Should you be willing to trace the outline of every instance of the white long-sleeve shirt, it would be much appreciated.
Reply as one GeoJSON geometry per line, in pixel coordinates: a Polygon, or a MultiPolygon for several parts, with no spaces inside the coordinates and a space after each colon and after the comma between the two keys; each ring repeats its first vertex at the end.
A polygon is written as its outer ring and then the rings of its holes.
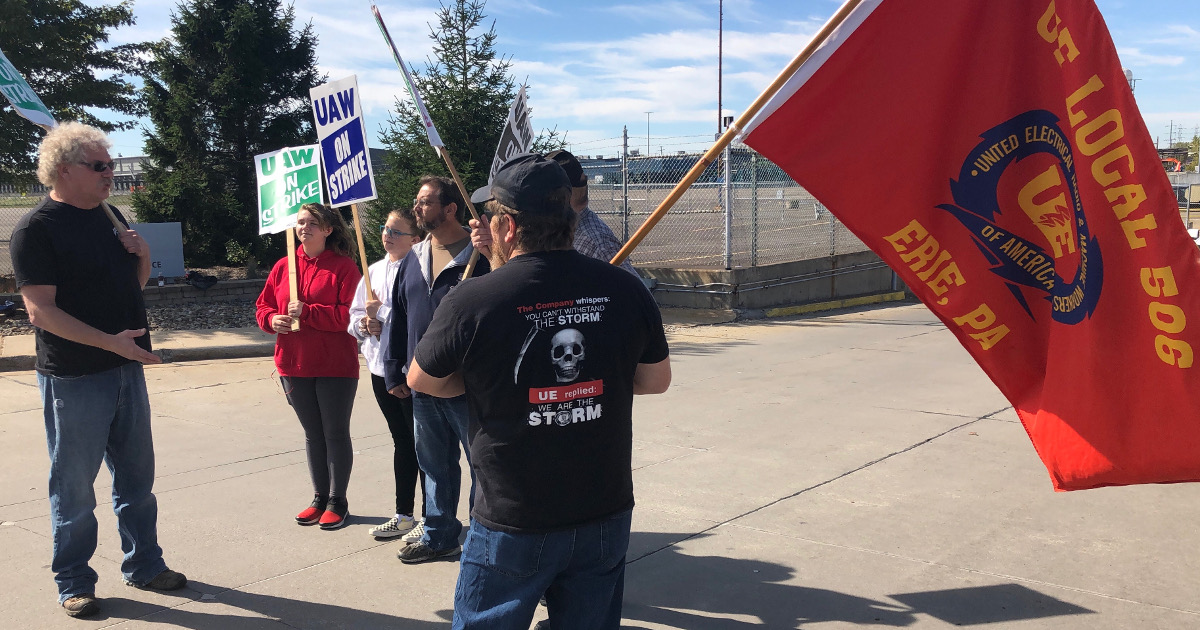
{"type": "Polygon", "coordinates": [[[350,307],[350,322],[347,330],[360,341],[361,351],[366,360],[369,371],[374,375],[382,377],[384,373],[382,358],[382,347],[386,345],[390,328],[387,324],[391,315],[391,293],[400,261],[392,262],[386,257],[368,266],[368,272],[372,288],[381,304],[376,319],[384,323],[383,330],[379,338],[362,332],[359,327],[359,323],[366,314],[366,294],[364,282],[360,281],[350,307]]]}

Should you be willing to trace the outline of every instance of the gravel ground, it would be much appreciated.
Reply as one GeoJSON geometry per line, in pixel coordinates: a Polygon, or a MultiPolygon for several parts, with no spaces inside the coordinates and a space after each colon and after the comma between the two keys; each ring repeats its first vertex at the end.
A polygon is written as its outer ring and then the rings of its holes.
{"type": "MultiPolygon", "coordinates": [[[[209,329],[252,328],[256,326],[254,299],[236,301],[165,305],[148,307],[147,312],[151,330],[196,330],[209,329]]],[[[0,314],[0,336],[34,334],[24,310],[17,310],[8,314],[0,314]]],[[[246,270],[242,267],[213,267],[193,270],[208,275],[212,275],[224,280],[246,278],[246,270]]],[[[265,277],[270,269],[258,269],[258,277],[265,277]]]]}
{"type": "MultiPolygon", "coordinates": [[[[253,300],[169,305],[148,307],[147,312],[151,330],[187,330],[240,328],[255,327],[255,305],[253,300]]],[[[33,330],[24,311],[19,310],[9,315],[0,315],[0,336],[33,334],[33,330]]]]}

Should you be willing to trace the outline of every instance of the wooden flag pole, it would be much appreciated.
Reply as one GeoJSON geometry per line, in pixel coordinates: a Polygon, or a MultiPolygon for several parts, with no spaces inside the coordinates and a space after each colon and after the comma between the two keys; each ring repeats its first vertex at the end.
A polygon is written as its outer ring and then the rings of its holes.
{"type": "MultiPolygon", "coordinates": [[[[443,147],[436,147],[437,151],[443,159],[447,166],[456,184],[473,219],[480,221],[480,216],[473,205],[470,199],[470,193],[465,188],[450,156],[448,151],[443,147]]],[[[463,275],[463,279],[471,277],[479,256],[478,249],[473,251],[463,275]]]]}
{"type": "Polygon", "coordinates": [[[729,126],[716,142],[687,173],[612,259],[611,264],[620,265],[641,242],[684,193],[714,161],[761,109],[785,84],[859,4],[862,0],[847,0],[805,47],[734,123],[729,126]]]}
{"type": "Polygon", "coordinates": [[[369,269],[360,218],[356,203],[351,205],[353,221],[357,237],[357,241],[365,286],[367,299],[372,302],[377,299],[372,287],[369,275],[369,269]]]}
{"type": "Polygon", "coordinates": [[[114,212],[107,202],[108,201],[101,200],[101,205],[108,218],[109,218],[119,235],[125,233],[128,229],[116,216],[114,212]]]}
{"type": "MultiPolygon", "coordinates": [[[[290,301],[298,301],[297,265],[296,260],[296,245],[294,228],[287,228],[288,266],[290,301]]],[[[300,327],[299,318],[292,318],[291,331],[298,331],[300,327]]]]}

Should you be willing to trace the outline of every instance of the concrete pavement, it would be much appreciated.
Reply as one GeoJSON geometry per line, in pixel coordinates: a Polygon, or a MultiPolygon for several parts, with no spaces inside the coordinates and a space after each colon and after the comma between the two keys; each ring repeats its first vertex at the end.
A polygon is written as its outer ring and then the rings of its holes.
{"type": "MultiPolygon", "coordinates": [[[[254,327],[246,328],[176,331],[151,331],[151,337],[153,350],[167,363],[173,362],[273,356],[274,337],[254,327]]],[[[35,366],[35,343],[33,334],[0,337],[0,372],[30,370],[35,366]]],[[[715,309],[662,308],[664,323],[668,325],[689,326],[732,322],[739,316],[734,311],[715,309]]],[[[837,306],[831,303],[821,310],[828,310],[837,306]]]]}
{"type": "MultiPolygon", "coordinates": [[[[675,380],[669,393],[636,400],[634,452],[636,507],[625,592],[624,627],[640,629],[842,628],[873,627],[1028,629],[1200,628],[1200,531],[1200,489],[1196,485],[1144,486],[1056,494],[1013,411],[948,331],[919,304],[811,316],[676,328],[671,336],[675,380]]],[[[96,482],[101,543],[94,559],[104,611],[94,620],[71,620],[57,607],[49,560],[45,442],[34,374],[29,371],[0,373],[0,427],[8,455],[0,465],[0,604],[6,628],[446,628],[458,564],[452,561],[407,567],[394,558],[399,542],[375,542],[366,531],[391,515],[391,440],[368,386],[360,386],[352,427],[357,458],[350,488],[351,524],[333,533],[295,526],[290,520],[310,499],[301,430],[282,396],[269,357],[168,363],[146,369],[155,419],[161,542],[171,566],[189,574],[191,587],[175,594],[152,594],[120,585],[116,522],[106,503],[110,481],[106,472],[96,482]]]]}

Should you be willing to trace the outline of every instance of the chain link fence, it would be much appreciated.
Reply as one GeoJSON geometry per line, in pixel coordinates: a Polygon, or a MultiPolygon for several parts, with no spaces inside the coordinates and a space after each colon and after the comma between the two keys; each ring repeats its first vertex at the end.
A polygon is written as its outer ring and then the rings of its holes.
{"type": "MultiPolygon", "coordinates": [[[[812,195],[785,174],[780,168],[747,147],[732,148],[706,170],[629,256],[635,266],[711,269],[759,266],[825,257],[867,250],[866,246],[824,208],[812,195]]],[[[589,205],[623,242],[628,240],[703,155],[682,153],[668,156],[627,155],[603,160],[579,155],[589,179],[589,205]]]]}
{"type": "MultiPolygon", "coordinates": [[[[868,249],[812,196],[775,165],[747,147],[733,147],[707,168],[629,257],[635,266],[706,269],[750,267],[827,257],[868,249]]],[[[698,153],[646,156],[629,153],[607,159],[578,155],[589,178],[590,206],[623,242],[628,240],[702,156],[698,153]]],[[[44,197],[44,191],[22,194],[0,189],[0,278],[11,278],[12,269],[9,251],[9,237],[18,219],[44,197]]],[[[115,190],[111,202],[129,213],[128,190],[115,190]]]]}
{"type": "MultiPolygon", "coordinates": [[[[18,221],[44,198],[48,191],[40,184],[28,191],[19,192],[7,187],[0,187],[0,293],[13,291],[12,284],[13,270],[10,253],[10,241],[12,232],[18,221]]],[[[120,208],[121,212],[134,221],[130,200],[130,191],[128,186],[121,187],[114,185],[112,194],[108,200],[111,205],[120,208]]]]}

